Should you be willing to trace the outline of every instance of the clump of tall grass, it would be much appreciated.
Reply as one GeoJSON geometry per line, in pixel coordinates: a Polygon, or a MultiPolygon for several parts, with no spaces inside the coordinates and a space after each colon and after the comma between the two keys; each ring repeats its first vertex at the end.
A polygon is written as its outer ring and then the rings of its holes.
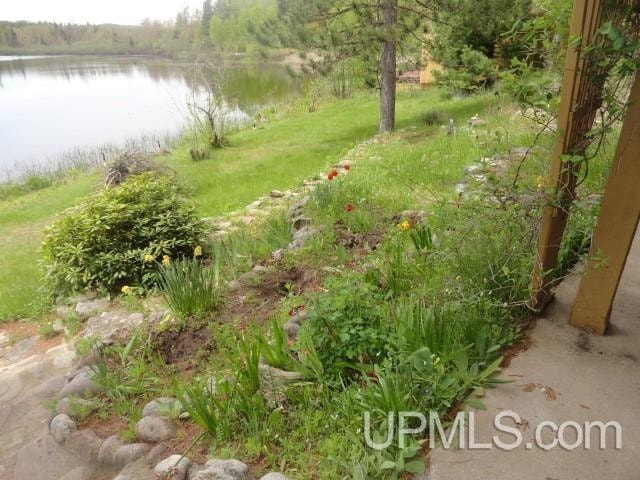
{"type": "Polygon", "coordinates": [[[196,258],[177,260],[164,268],[160,278],[160,284],[164,297],[172,311],[179,319],[184,320],[191,318],[200,318],[212,311],[219,305],[222,295],[220,284],[219,264],[215,259],[211,265],[206,265],[196,258]]]}

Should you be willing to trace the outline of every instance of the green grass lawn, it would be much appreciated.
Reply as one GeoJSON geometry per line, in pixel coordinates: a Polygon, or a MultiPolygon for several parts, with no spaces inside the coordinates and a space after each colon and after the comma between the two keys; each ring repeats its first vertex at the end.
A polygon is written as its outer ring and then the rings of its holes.
{"type": "MultiPolygon", "coordinates": [[[[355,144],[376,133],[378,122],[378,99],[376,93],[358,93],[349,99],[327,101],[316,113],[294,112],[257,130],[248,129],[231,135],[229,148],[213,151],[209,159],[195,164],[189,157],[187,147],[179,148],[162,161],[177,171],[178,177],[184,184],[193,188],[193,197],[202,215],[208,217],[222,214],[241,207],[273,189],[287,189],[295,186],[302,180],[327,167],[355,144]]],[[[101,179],[97,173],[78,177],[55,186],[0,202],[0,239],[4,250],[0,260],[0,319],[35,315],[46,302],[46,294],[39,290],[43,282],[39,268],[40,256],[39,247],[43,228],[65,209],[74,205],[83,197],[101,187],[101,179]]],[[[399,128],[419,124],[425,111],[441,102],[441,91],[433,90],[402,92],[398,96],[397,123],[399,128]]],[[[481,111],[481,102],[466,104],[469,115],[481,111]]]]}

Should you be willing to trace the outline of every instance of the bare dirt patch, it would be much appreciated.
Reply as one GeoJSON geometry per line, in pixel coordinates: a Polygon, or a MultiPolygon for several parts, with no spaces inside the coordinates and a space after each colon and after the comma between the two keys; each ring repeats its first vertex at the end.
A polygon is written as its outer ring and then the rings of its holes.
{"type": "Polygon", "coordinates": [[[126,421],[121,417],[113,413],[106,418],[100,418],[94,415],[83,418],[77,421],[79,429],[88,429],[94,431],[100,438],[105,439],[113,435],[120,434],[127,429],[128,426],[126,421]]]}
{"type": "Polygon", "coordinates": [[[180,330],[169,330],[158,333],[155,338],[156,348],[166,365],[173,365],[182,372],[196,371],[199,361],[211,354],[215,349],[215,341],[213,337],[211,329],[206,326],[202,326],[194,329],[188,327],[180,330]]]}

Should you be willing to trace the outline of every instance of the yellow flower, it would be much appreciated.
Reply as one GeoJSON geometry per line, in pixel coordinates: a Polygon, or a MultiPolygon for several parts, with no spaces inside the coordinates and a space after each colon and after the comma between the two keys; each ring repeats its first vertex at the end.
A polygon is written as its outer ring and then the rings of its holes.
{"type": "Polygon", "coordinates": [[[199,245],[195,247],[194,251],[194,255],[195,257],[199,257],[203,255],[203,251],[201,246],[199,245]]]}
{"type": "Polygon", "coordinates": [[[149,263],[154,261],[154,256],[150,254],[145,254],[144,257],[144,261],[145,263],[149,263]]]}
{"type": "Polygon", "coordinates": [[[411,227],[411,223],[407,220],[405,220],[401,223],[397,224],[397,226],[400,230],[405,231],[409,230],[411,227]]]}
{"type": "Polygon", "coordinates": [[[166,266],[165,267],[170,265],[170,257],[168,255],[164,255],[162,261],[162,265],[166,266]]]}
{"type": "Polygon", "coordinates": [[[121,292],[126,295],[130,293],[131,290],[130,287],[125,285],[121,288],[121,292]]]}
{"type": "Polygon", "coordinates": [[[542,191],[544,187],[544,179],[542,176],[538,176],[536,181],[537,189],[538,191],[542,191]]]}

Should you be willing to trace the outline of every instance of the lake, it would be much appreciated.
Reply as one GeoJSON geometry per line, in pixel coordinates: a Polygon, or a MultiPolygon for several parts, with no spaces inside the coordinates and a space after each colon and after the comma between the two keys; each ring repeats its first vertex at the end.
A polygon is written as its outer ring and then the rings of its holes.
{"type": "MultiPolygon", "coordinates": [[[[52,169],[65,158],[80,156],[85,151],[107,151],[130,144],[156,143],[181,132],[187,123],[187,98],[194,92],[201,92],[206,78],[192,66],[165,59],[149,57],[40,56],[18,57],[0,57],[0,181],[20,178],[27,172],[52,169]]],[[[283,66],[252,66],[227,64],[209,76],[217,79],[228,107],[252,115],[262,106],[281,101],[297,89],[297,83],[283,66]]]]}

